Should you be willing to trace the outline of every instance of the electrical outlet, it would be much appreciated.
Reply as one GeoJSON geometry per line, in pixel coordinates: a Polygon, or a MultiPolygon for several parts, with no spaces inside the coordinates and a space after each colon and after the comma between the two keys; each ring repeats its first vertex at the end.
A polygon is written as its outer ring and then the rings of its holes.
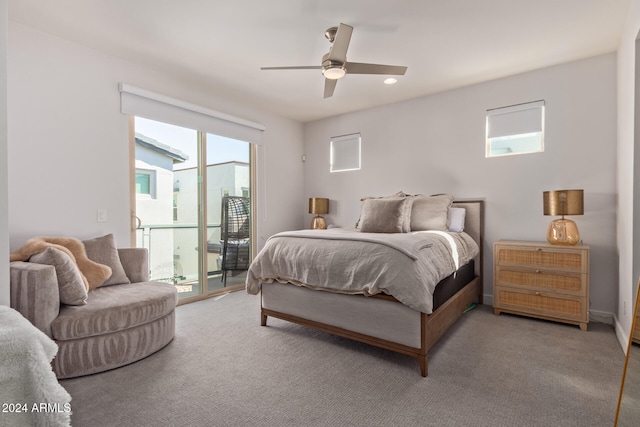
{"type": "Polygon", "coordinates": [[[107,210],[105,209],[98,209],[97,212],[97,222],[107,222],[107,210]]]}

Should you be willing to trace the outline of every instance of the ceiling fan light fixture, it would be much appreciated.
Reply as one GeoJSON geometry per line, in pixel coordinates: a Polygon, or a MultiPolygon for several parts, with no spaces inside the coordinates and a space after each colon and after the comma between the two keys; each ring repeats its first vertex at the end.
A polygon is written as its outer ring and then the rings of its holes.
{"type": "Polygon", "coordinates": [[[346,74],[346,69],[342,66],[332,66],[324,68],[323,68],[322,72],[325,78],[332,80],[337,80],[345,76],[346,74]]]}
{"type": "MultiPolygon", "coordinates": [[[[264,70],[320,69],[324,78],[324,98],[328,98],[332,96],[338,80],[342,78],[347,74],[361,75],[364,74],[393,76],[405,74],[407,67],[380,64],[351,62],[347,62],[347,52],[353,30],[352,26],[341,23],[338,27],[332,27],[326,30],[325,35],[331,44],[330,50],[322,58],[321,64],[317,66],[297,66],[275,67],[260,67],[264,70]]],[[[392,84],[396,82],[394,78],[393,81],[385,81],[386,84],[392,84]]]]}
{"type": "Polygon", "coordinates": [[[391,77],[384,79],[384,84],[388,85],[392,85],[396,83],[397,83],[398,80],[395,78],[391,77]]]}

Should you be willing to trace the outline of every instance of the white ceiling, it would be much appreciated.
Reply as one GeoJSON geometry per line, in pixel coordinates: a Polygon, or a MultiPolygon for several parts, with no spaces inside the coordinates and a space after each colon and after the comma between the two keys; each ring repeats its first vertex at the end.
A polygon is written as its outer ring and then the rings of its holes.
{"type": "Polygon", "coordinates": [[[131,61],[149,64],[222,94],[300,121],[307,121],[429,94],[561,63],[616,51],[630,0],[270,0],[9,0],[9,19],[131,61]],[[392,87],[382,83],[384,76],[349,75],[339,80],[333,98],[323,99],[323,78],[319,70],[261,71],[260,66],[318,65],[330,46],[324,35],[325,30],[342,22],[355,27],[347,55],[350,61],[409,66],[407,73],[392,87]]]}

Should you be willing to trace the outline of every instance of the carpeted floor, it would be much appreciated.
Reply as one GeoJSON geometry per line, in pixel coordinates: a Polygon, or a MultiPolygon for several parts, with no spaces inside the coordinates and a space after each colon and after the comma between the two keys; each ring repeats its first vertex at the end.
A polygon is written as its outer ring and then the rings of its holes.
{"type": "Polygon", "coordinates": [[[611,326],[591,323],[588,332],[581,332],[578,327],[508,315],[495,316],[490,307],[481,306],[464,315],[429,352],[429,377],[420,377],[418,362],[414,359],[270,318],[268,327],[260,327],[258,297],[237,291],[217,300],[211,299],[178,307],[176,337],[170,345],[152,356],[131,365],[96,375],[60,381],[72,397],[72,425],[77,426],[458,426],[613,426],[624,357],[611,326]]]}

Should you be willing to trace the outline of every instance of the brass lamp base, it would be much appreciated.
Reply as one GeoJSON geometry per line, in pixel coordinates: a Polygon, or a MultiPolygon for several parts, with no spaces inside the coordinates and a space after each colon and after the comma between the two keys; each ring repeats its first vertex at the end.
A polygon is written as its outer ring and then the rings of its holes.
{"type": "Polygon", "coordinates": [[[562,219],[553,220],[549,226],[547,238],[549,244],[570,246],[575,245],[580,241],[580,235],[576,224],[574,221],[562,218],[562,219]]]}
{"type": "Polygon", "coordinates": [[[311,223],[311,229],[327,229],[327,225],[325,220],[322,216],[318,215],[314,217],[313,216],[311,223]]]}

